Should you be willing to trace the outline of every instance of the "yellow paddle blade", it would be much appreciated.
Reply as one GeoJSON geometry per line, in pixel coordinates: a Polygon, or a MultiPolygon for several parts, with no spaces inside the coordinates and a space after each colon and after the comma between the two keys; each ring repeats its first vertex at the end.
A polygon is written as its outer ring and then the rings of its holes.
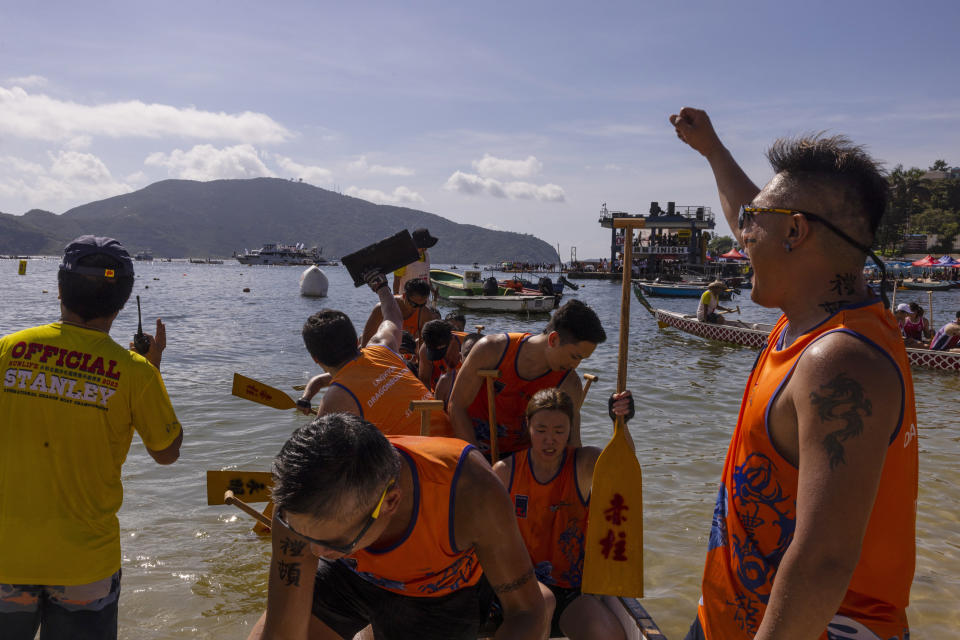
{"type": "Polygon", "coordinates": [[[296,405],[295,401],[282,391],[253,379],[234,373],[232,391],[233,395],[281,410],[293,409],[296,405]]]}
{"type": "Polygon", "coordinates": [[[598,458],[594,470],[586,535],[582,584],[581,592],[601,595],[643,597],[643,533],[642,510],[642,481],[640,465],[623,432],[623,428],[618,425],[612,438],[598,458]]]}
{"type": "Polygon", "coordinates": [[[207,478],[207,500],[209,505],[224,505],[224,495],[227,490],[233,491],[234,495],[246,502],[267,502],[270,498],[270,490],[272,486],[272,476],[271,472],[234,470],[221,471],[217,470],[208,470],[206,474],[207,478]]]}
{"type": "Polygon", "coordinates": [[[661,321],[657,321],[658,328],[662,329],[668,327],[669,325],[665,322],[661,321]]]}

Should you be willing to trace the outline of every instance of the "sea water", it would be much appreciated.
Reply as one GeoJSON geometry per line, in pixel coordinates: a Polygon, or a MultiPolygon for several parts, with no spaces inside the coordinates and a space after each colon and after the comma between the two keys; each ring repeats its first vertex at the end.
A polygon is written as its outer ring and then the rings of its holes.
{"type": "MultiPolygon", "coordinates": [[[[299,329],[310,314],[325,307],[346,311],[360,332],[377,297],[366,287],[355,288],[343,267],[323,267],[330,283],[328,298],[310,299],[299,296],[300,268],[155,262],[136,264],[135,294],[141,296],[145,330],[151,333],[157,316],[166,322],[168,343],[160,368],[185,434],[180,460],[172,466],[155,465],[136,436],[123,470],[125,500],[119,515],[123,548],[120,638],[243,638],[265,608],[270,541],[251,532],[253,520],[233,507],[206,505],[205,471],[209,469],[269,470],[270,462],[290,433],[309,418],[292,411],[280,411],[230,395],[234,371],[298,395],[292,388],[320,372],[303,347],[299,329]]],[[[695,613],[711,517],[722,465],[755,350],[707,342],[670,328],[661,330],[635,299],[631,299],[627,384],[636,398],[636,416],[630,424],[643,470],[646,607],[670,639],[682,638],[695,613]]],[[[960,469],[955,461],[960,450],[960,376],[955,372],[913,369],[920,437],[920,483],[917,567],[908,613],[914,638],[951,638],[960,628],[960,469]]],[[[577,371],[599,375],[582,408],[583,444],[603,446],[612,432],[605,399],[615,389],[621,293],[619,282],[580,281],[580,291],[566,293],[596,308],[609,337],[577,371]]],[[[29,260],[26,276],[17,276],[17,260],[0,260],[0,334],[59,319],[55,258],[29,260]]],[[[468,328],[482,323],[485,332],[543,330],[547,315],[468,314],[468,328]]],[[[137,328],[136,305],[132,298],[113,325],[112,338],[126,346],[137,328]]],[[[935,326],[939,326],[960,307],[960,291],[933,294],[935,326]]],[[[778,313],[752,304],[746,291],[729,306],[739,305],[743,320],[773,322],[778,313]]],[[[659,299],[655,306],[694,313],[697,300],[659,299]]],[[[926,292],[899,292],[897,301],[927,303],[926,292]]]]}

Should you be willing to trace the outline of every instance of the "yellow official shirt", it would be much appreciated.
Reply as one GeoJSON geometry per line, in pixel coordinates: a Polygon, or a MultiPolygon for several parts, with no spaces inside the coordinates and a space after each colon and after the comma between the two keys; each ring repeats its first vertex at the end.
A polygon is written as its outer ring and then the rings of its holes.
{"type": "Polygon", "coordinates": [[[136,429],[147,448],[157,451],[168,448],[182,431],[159,373],[145,358],[118,345],[104,332],[54,322],[0,338],[0,476],[0,583],[62,585],[82,584],[106,578],[119,570],[121,554],[117,514],[122,502],[121,469],[136,429]]]}

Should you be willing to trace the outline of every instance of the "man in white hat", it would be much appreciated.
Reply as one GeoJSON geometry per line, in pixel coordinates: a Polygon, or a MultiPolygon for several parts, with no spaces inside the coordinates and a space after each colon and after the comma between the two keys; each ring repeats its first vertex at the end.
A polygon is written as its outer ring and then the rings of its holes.
{"type": "Polygon", "coordinates": [[[427,228],[414,229],[411,235],[419,253],[418,260],[394,271],[393,292],[395,296],[403,292],[405,283],[410,280],[422,280],[430,284],[430,270],[431,266],[427,249],[432,247],[438,242],[437,238],[432,236],[427,228]]]}

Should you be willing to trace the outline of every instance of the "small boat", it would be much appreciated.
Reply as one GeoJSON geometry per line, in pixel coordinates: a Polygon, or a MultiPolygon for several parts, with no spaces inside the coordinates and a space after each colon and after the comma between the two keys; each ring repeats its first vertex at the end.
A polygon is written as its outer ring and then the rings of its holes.
{"type": "MultiPolygon", "coordinates": [[[[624,632],[624,637],[628,640],[667,640],[665,636],[651,616],[642,605],[638,599],[632,597],[612,596],[597,596],[602,602],[613,614],[620,624],[624,632]]],[[[489,623],[481,628],[477,638],[492,638],[496,630],[489,623]]],[[[550,638],[562,638],[562,636],[551,634],[550,638]]]]}
{"type": "Polygon", "coordinates": [[[321,256],[321,250],[316,247],[308,249],[302,243],[294,245],[287,245],[276,243],[264,244],[261,249],[250,251],[245,250],[243,254],[234,253],[234,258],[243,265],[302,265],[307,266],[317,264],[330,264],[321,256]]]}
{"type": "Polygon", "coordinates": [[[189,258],[189,262],[193,264],[223,264],[223,260],[215,259],[207,257],[209,258],[189,258]]]}
{"type": "Polygon", "coordinates": [[[512,290],[519,295],[549,295],[562,294],[566,280],[562,278],[555,282],[545,275],[536,282],[517,276],[512,279],[499,280],[498,285],[506,289],[512,290]]]}
{"type": "Polygon", "coordinates": [[[439,269],[430,269],[430,282],[437,290],[439,297],[446,298],[453,296],[470,296],[482,294],[483,284],[480,270],[468,270],[461,274],[451,271],[439,269]]]}
{"type": "Polygon", "coordinates": [[[151,249],[147,249],[139,252],[135,254],[134,259],[137,261],[153,261],[154,259],[151,249]]]}
{"type": "MultiPolygon", "coordinates": [[[[702,338],[760,349],[765,347],[770,333],[775,325],[764,323],[750,323],[737,320],[726,320],[723,325],[697,321],[696,316],[652,307],[639,291],[635,289],[638,300],[655,318],[660,328],[671,327],[702,338]]],[[[906,348],[909,363],[914,367],[956,371],[960,371],[960,352],[935,351],[926,349],[906,348]]]]}
{"type": "MultiPolygon", "coordinates": [[[[662,283],[638,280],[634,280],[634,289],[640,288],[644,294],[654,297],[675,297],[698,298],[707,290],[706,284],[672,283],[662,283]]],[[[735,291],[727,287],[720,295],[721,300],[731,300],[735,291]]]]}
{"type": "Polygon", "coordinates": [[[908,280],[903,282],[903,288],[911,290],[934,291],[945,291],[951,289],[953,285],[951,281],[939,281],[935,282],[921,281],[910,281],[908,280]]]}
{"type": "Polygon", "coordinates": [[[554,309],[557,301],[555,296],[500,295],[496,296],[471,295],[469,296],[447,296],[449,301],[461,307],[475,311],[549,313],[554,309]]]}

